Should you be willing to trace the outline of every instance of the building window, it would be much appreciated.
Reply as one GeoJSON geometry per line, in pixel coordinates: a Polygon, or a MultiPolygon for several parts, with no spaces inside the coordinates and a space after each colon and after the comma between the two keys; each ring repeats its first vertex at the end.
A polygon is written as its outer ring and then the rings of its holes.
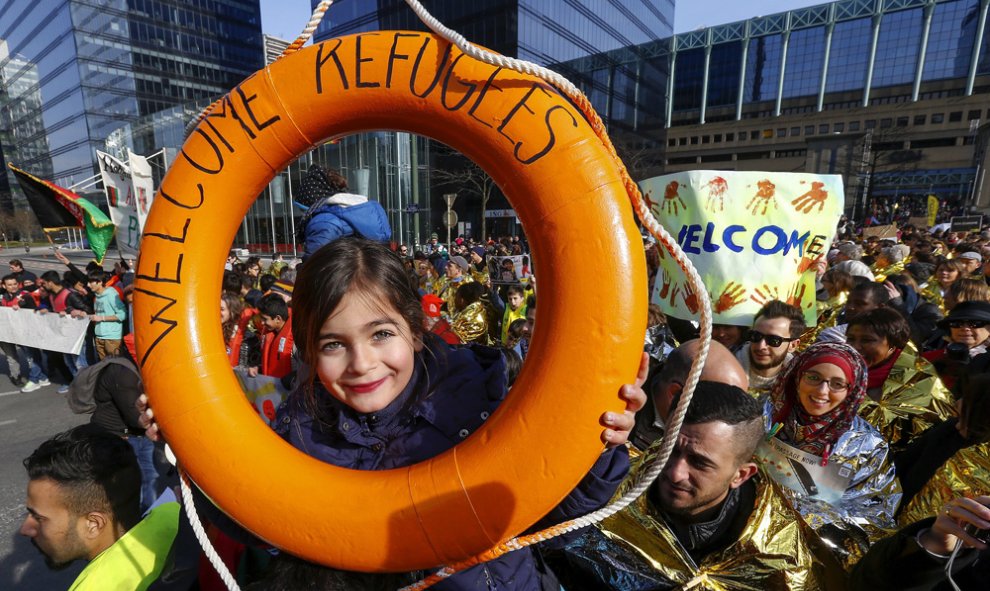
{"type": "Polygon", "coordinates": [[[697,136],[692,136],[690,139],[691,146],[692,145],[697,145],[699,142],[699,137],[697,136]]]}
{"type": "Polygon", "coordinates": [[[787,128],[778,128],[776,134],[777,132],[777,137],[778,137],[782,138],[787,137],[787,128]]]}
{"type": "Polygon", "coordinates": [[[735,140],[735,133],[733,132],[729,132],[731,133],[727,133],[725,137],[727,142],[730,142],[735,140]]]}
{"type": "Polygon", "coordinates": [[[864,123],[864,128],[867,129],[872,129],[876,128],[876,120],[866,120],[864,123]]]}
{"type": "Polygon", "coordinates": [[[818,133],[821,134],[828,134],[829,132],[829,124],[825,123],[826,124],[820,124],[818,129],[818,133]]]}
{"type": "Polygon", "coordinates": [[[833,131],[836,133],[841,133],[844,131],[845,125],[843,122],[838,122],[833,125],[833,131]]]}
{"type": "Polygon", "coordinates": [[[957,111],[955,112],[951,112],[949,115],[949,121],[950,123],[957,122],[961,122],[962,120],[962,113],[961,111],[957,111]]]}
{"type": "Polygon", "coordinates": [[[793,137],[800,136],[801,130],[801,128],[797,126],[790,128],[790,135],[793,137]]]}
{"type": "Polygon", "coordinates": [[[773,129],[764,129],[762,132],[762,138],[765,139],[771,139],[775,136],[774,135],[773,129]]]}
{"type": "Polygon", "coordinates": [[[970,120],[979,120],[981,117],[981,111],[979,110],[971,110],[968,114],[967,119],[970,120]]]}
{"type": "Polygon", "coordinates": [[[887,129],[893,126],[893,122],[892,118],[884,118],[880,120],[880,128],[883,129],[887,129]]]}
{"type": "Polygon", "coordinates": [[[750,133],[750,139],[753,140],[759,139],[761,133],[757,130],[752,130],[750,133]]]}
{"type": "Polygon", "coordinates": [[[804,134],[807,136],[816,134],[815,133],[815,126],[813,125],[809,125],[804,127],[804,134]]]}
{"type": "Polygon", "coordinates": [[[899,127],[907,127],[909,123],[909,117],[904,116],[906,117],[898,117],[896,121],[896,126],[899,127]]]}
{"type": "Polygon", "coordinates": [[[707,135],[703,135],[705,136],[702,136],[702,144],[710,144],[711,142],[711,136],[707,135]]]}
{"type": "Polygon", "coordinates": [[[723,140],[723,135],[721,134],[715,134],[714,137],[714,142],[717,143],[721,143],[723,140]]]}
{"type": "Polygon", "coordinates": [[[677,141],[675,138],[671,138],[669,139],[668,140],[668,147],[674,147],[677,145],[677,141]]]}
{"type": "Polygon", "coordinates": [[[926,115],[922,114],[923,115],[917,115],[914,117],[913,124],[916,125],[925,125],[926,123],[926,115]]]}
{"type": "Polygon", "coordinates": [[[934,124],[940,124],[944,122],[944,114],[942,113],[935,113],[937,114],[932,114],[931,119],[931,123],[934,124]]]}
{"type": "Polygon", "coordinates": [[[680,137],[682,138],[678,138],[678,144],[679,146],[683,146],[687,145],[688,138],[686,137],[680,137]]]}

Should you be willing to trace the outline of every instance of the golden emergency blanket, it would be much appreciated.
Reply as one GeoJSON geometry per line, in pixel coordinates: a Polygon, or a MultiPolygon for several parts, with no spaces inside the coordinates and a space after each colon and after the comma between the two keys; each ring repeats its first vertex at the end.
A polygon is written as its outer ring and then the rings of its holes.
{"type": "Polygon", "coordinates": [[[874,264],[871,268],[877,283],[881,283],[885,281],[887,277],[903,272],[905,267],[906,261],[902,261],[883,267],[879,267],[874,264]]]}
{"type": "Polygon", "coordinates": [[[943,315],[947,312],[940,284],[933,278],[919,293],[920,296],[929,302],[935,304],[940,310],[943,315]]]}
{"type": "Polygon", "coordinates": [[[901,352],[883,385],[879,401],[867,396],[857,413],[878,430],[894,448],[901,448],[932,426],[956,414],[951,395],[938,377],[934,367],[910,346],[901,352]]]}
{"type": "Polygon", "coordinates": [[[905,526],[925,518],[937,515],[941,509],[949,500],[963,496],[969,497],[990,494],[990,443],[984,443],[960,450],[944,463],[928,482],[911,500],[898,517],[899,525],[905,526]]]}
{"type": "MultiPolygon", "coordinates": [[[[824,564],[816,555],[829,562],[829,556],[814,552],[808,538],[815,536],[805,525],[796,511],[789,506],[775,483],[761,471],[755,478],[757,490],[755,507],[738,541],[721,551],[710,555],[697,565],[679,543],[671,530],[651,508],[645,494],[621,512],[603,521],[598,527],[615,545],[645,561],[663,577],[681,585],[680,589],[704,589],[714,591],[812,590],[824,588],[824,564]]],[[[599,561],[599,573],[603,581],[617,582],[622,579],[609,571],[609,561],[599,561]]],[[[616,494],[623,495],[633,478],[628,478],[616,494]]]]}
{"type": "Polygon", "coordinates": [[[466,308],[455,313],[451,323],[451,328],[465,344],[471,342],[488,345],[488,325],[485,307],[482,301],[470,303],[466,308]]]}

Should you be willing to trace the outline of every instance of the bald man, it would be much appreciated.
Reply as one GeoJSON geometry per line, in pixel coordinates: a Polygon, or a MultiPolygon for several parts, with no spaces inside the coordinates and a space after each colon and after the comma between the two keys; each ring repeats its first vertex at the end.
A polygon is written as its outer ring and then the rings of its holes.
{"type": "MultiPolygon", "coordinates": [[[[629,439],[637,449],[644,450],[655,440],[662,437],[674,397],[681,392],[689,374],[692,362],[696,358],[701,347],[699,338],[684,343],[671,352],[660,369],[650,376],[644,388],[652,401],[637,413],[635,427],[629,439]]],[[[713,340],[710,345],[708,357],[699,379],[706,381],[718,382],[748,390],[749,380],[746,372],[731,351],[721,344],[713,340]]]]}

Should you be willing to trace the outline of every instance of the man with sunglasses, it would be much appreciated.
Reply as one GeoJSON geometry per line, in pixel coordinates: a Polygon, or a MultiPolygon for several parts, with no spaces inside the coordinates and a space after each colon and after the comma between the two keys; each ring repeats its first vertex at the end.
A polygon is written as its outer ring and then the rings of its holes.
{"type": "Polygon", "coordinates": [[[755,317],[753,326],[746,335],[747,343],[735,355],[747,373],[749,380],[749,392],[756,397],[769,391],[776,378],[799,344],[799,339],[806,329],[805,320],[800,309],[777,300],[772,300],[763,306],[755,317]]]}

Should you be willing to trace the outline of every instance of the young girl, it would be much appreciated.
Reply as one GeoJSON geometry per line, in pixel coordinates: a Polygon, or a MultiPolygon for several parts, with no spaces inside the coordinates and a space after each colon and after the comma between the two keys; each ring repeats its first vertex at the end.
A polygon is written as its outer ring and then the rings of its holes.
{"type": "MultiPolygon", "coordinates": [[[[293,305],[295,341],[309,374],[279,409],[275,424],[278,433],[295,447],[320,460],[346,468],[369,470],[397,468],[426,460],[456,445],[477,430],[502,401],[507,391],[504,360],[497,350],[481,347],[453,348],[423,329],[423,311],[415,288],[409,281],[399,257],[382,244],[348,236],[330,243],[316,251],[300,269],[295,286],[293,305]]],[[[624,444],[633,425],[633,413],[644,405],[645,395],[640,387],[647,371],[644,358],[636,384],[622,386],[619,394],[627,403],[625,414],[604,413],[602,440],[608,447],[582,482],[539,525],[550,525],[594,510],[608,501],[629,468],[624,444]]],[[[440,589],[553,589],[554,575],[544,569],[532,550],[524,549],[460,573],[435,588],[440,589]]]]}

